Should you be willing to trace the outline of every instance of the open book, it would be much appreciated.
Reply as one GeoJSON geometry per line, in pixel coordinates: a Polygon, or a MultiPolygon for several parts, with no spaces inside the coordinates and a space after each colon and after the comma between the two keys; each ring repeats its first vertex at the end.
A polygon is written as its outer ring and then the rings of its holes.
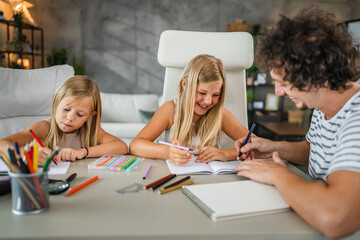
{"type": "Polygon", "coordinates": [[[187,196],[214,221],[223,219],[227,219],[271,213],[288,210],[289,206],[284,200],[277,189],[273,186],[267,185],[250,180],[244,180],[242,181],[228,182],[209,184],[203,184],[187,186],[183,186],[183,193],[187,196]]]}
{"type": "Polygon", "coordinates": [[[241,163],[241,161],[236,160],[232,161],[228,161],[224,162],[220,161],[214,161],[207,163],[197,163],[193,160],[183,165],[180,166],[173,164],[170,159],[166,160],[166,161],[171,173],[174,174],[180,175],[193,174],[219,174],[230,173],[234,173],[238,172],[234,170],[235,167],[241,163]]]}

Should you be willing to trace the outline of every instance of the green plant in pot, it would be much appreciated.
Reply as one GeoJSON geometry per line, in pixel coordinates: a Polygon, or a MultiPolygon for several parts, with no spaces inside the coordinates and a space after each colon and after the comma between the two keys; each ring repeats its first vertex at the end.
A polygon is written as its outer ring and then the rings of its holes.
{"type": "Polygon", "coordinates": [[[50,52],[47,56],[47,62],[48,66],[60,65],[68,63],[67,62],[67,53],[66,49],[62,48],[53,48],[51,54],[50,52]]]}

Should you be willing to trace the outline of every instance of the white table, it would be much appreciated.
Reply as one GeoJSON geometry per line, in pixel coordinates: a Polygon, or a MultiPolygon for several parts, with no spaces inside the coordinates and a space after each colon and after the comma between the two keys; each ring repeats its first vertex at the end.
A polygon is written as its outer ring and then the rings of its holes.
{"type": "MultiPolygon", "coordinates": [[[[179,190],[162,195],[158,194],[149,190],[131,194],[118,194],[113,191],[134,183],[148,184],[170,173],[164,160],[145,160],[132,172],[117,172],[93,170],[88,170],[86,165],[96,159],[88,159],[72,163],[66,176],[56,176],[56,178],[63,179],[75,172],[79,175],[70,185],[75,186],[94,176],[99,176],[99,180],[70,196],[50,195],[50,209],[38,215],[26,216],[18,216],[11,213],[11,194],[0,197],[0,239],[158,239],[267,239],[326,239],[321,234],[315,231],[295,213],[291,210],[279,213],[214,222],[207,216],[179,190]],[[154,164],[147,179],[143,181],[142,177],[149,163],[154,164]]],[[[193,175],[192,179],[198,184],[242,180],[237,175],[193,175]]],[[[289,168],[301,176],[306,175],[290,164],[289,168]]],[[[360,239],[360,232],[358,232],[349,239],[360,239]]]]}

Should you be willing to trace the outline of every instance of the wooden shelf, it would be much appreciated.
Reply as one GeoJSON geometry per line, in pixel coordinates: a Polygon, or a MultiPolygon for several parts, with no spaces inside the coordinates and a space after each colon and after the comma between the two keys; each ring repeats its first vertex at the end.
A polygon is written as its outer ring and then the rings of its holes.
{"type": "MultiPolygon", "coordinates": [[[[19,55],[19,59],[24,59],[24,55],[29,56],[30,56],[31,61],[30,68],[35,68],[35,58],[38,57],[40,58],[41,69],[42,68],[44,67],[44,36],[43,29],[23,22],[22,26],[22,30],[26,30],[27,34],[26,34],[29,38],[29,40],[30,46],[33,51],[31,52],[18,51],[0,50],[0,54],[5,54],[7,57],[7,67],[10,67],[11,62],[10,61],[10,54],[15,54],[19,55]],[[35,48],[35,34],[37,31],[40,35],[39,51],[34,51],[35,48]],[[29,35],[28,31],[31,31],[29,35]]],[[[4,40],[10,42],[10,28],[14,28],[15,26],[15,22],[13,21],[4,20],[0,20],[0,24],[5,24],[7,29],[6,34],[6,40],[4,40]]],[[[21,68],[23,68],[22,65],[21,68]]]]}

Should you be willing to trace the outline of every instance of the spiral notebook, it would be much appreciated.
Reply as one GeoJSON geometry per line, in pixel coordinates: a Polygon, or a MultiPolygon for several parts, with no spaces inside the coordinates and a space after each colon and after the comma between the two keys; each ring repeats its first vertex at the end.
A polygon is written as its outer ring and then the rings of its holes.
{"type": "Polygon", "coordinates": [[[241,163],[241,161],[236,160],[232,161],[228,161],[224,162],[220,161],[212,161],[208,163],[196,163],[195,160],[190,161],[187,163],[183,165],[180,166],[173,164],[170,159],[166,160],[166,161],[170,171],[173,174],[181,175],[190,174],[219,174],[232,173],[236,173],[235,167],[241,163]]]}
{"type": "Polygon", "coordinates": [[[289,210],[289,205],[284,200],[278,190],[273,186],[267,185],[250,180],[246,180],[242,181],[228,182],[209,184],[205,184],[186,186],[182,188],[184,194],[188,197],[207,215],[214,221],[218,220],[235,218],[265,214],[289,210]]]}

